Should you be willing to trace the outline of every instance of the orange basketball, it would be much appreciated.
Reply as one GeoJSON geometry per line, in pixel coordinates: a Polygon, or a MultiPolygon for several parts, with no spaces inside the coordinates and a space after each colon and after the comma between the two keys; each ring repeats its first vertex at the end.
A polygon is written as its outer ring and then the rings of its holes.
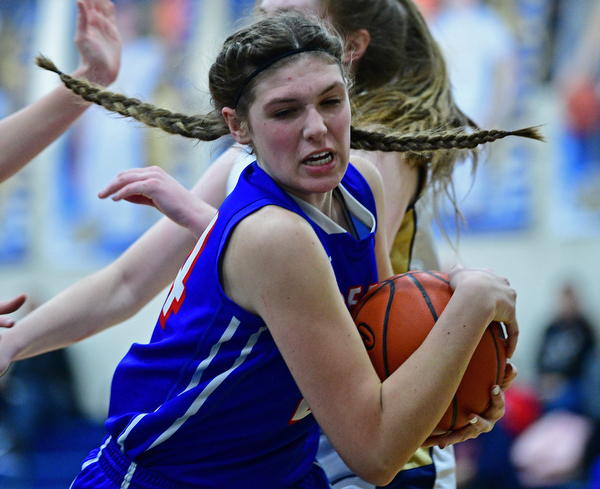
{"type": "MultiPolygon", "coordinates": [[[[380,283],[368,292],[352,310],[352,314],[376,371],[383,381],[392,373],[421,345],[450,299],[452,292],[447,274],[436,271],[413,271],[392,277],[380,283]]],[[[506,361],[505,341],[502,325],[493,321],[487,329],[471,359],[452,402],[434,432],[451,431],[468,425],[468,414],[481,414],[487,409],[491,401],[491,387],[502,382],[506,361]]]]}

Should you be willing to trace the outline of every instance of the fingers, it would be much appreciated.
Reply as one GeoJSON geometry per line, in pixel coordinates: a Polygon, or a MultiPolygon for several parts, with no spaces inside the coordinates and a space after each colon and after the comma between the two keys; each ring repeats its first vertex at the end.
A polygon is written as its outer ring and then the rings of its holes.
{"type": "Polygon", "coordinates": [[[116,12],[115,6],[113,2],[109,0],[105,0],[101,2],[101,7],[104,13],[107,17],[114,18],[115,16],[115,10],[116,12]]]}
{"type": "MultiPolygon", "coordinates": [[[[26,296],[23,294],[12,299],[4,301],[0,301],[0,315],[9,314],[14,312],[20,308],[26,300],[26,296]]],[[[4,316],[0,316],[0,328],[11,328],[14,324],[14,320],[10,318],[4,316]]]]}
{"type": "MultiPolygon", "coordinates": [[[[436,445],[442,449],[448,446],[478,437],[482,433],[489,432],[493,427],[495,423],[480,416],[473,416],[470,420],[470,424],[464,427],[445,434],[438,437],[436,445]]],[[[429,437],[433,439],[437,437],[429,437]]]]}
{"type": "Polygon", "coordinates": [[[21,295],[9,300],[4,301],[0,301],[0,314],[8,314],[14,312],[20,308],[26,300],[26,296],[22,293],[21,295]]]}
{"type": "MultiPolygon", "coordinates": [[[[423,447],[439,446],[441,448],[478,437],[480,434],[490,432],[494,426],[503,416],[505,412],[505,404],[503,391],[500,385],[494,385],[491,391],[491,402],[489,407],[480,415],[472,414],[469,419],[469,425],[445,434],[431,436],[425,440],[423,447]]],[[[513,373],[508,375],[514,379],[513,373]]]]}
{"type": "Polygon", "coordinates": [[[146,195],[145,191],[146,190],[139,186],[133,191],[131,189],[126,192],[119,192],[132,183],[138,183],[153,177],[157,176],[155,168],[134,168],[136,169],[127,170],[122,172],[102,190],[98,193],[98,197],[102,199],[106,198],[112,195],[113,200],[121,200],[126,195],[132,195],[136,192],[142,195],[146,195]]]}
{"type": "Polygon", "coordinates": [[[492,389],[491,394],[491,401],[490,405],[480,416],[481,420],[487,421],[491,423],[490,430],[497,421],[501,419],[505,412],[505,404],[503,392],[499,385],[495,385],[492,389]]]}
{"type": "Polygon", "coordinates": [[[516,318],[512,321],[503,321],[507,332],[506,349],[506,355],[508,359],[512,358],[515,351],[518,340],[519,333],[519,329],[518,324],[516,318]]]}
{"type": "Polygon", "coordinates": [[[518,374],[517,368],[511,362],[507,362],[505,368],[504,377],[500,386],[503,392],[508,389],[518,374]]]}
{"type": "Polygon", "coordinates": [[[126,200],[133,203],[146,205],[155,207],[162,211],[156,201],[157,198],[161,202],[169,197],[167,196],[161,200],[161,196],[164,195],[168,188],[172,188],[174,180],[159,167],[149,167],[147,168],[138,168],[124,171],[119,174],[116,179],[109,183],[109,185],[98,193],[98,197],[102,199],[109,197],[114,201],[126,200]]]}
{"type": "Polygon", "coordinates": [[[108,85],[116,79],[120,68],[121,44],[121,39],[117,28],[114,4],[109,0],[77,0],[77,7],[78,11],[75,38],[75,42],[81,56],[81,63],[79,67],[74,73],[74,77],[83,77],[94,83],[102,85],[108,85]]]}
{"type": "Polygon", "coordinates": [[[13,319],[2,316],[0,316],[0,329],[3,328],[11,328],[14,324],[14,320],[11,320],[13,319]]]}
{"type": "Polygon", "coordinates": [[[83,0],[77,0],[77,13],[78,11],[77,20],[77,32],[82,33],[87,32],[88,26],[88,12],[85,4],[83,0]]]}
{"type": "Polygon", "coordinates": [[[119,188],[115,188],[110,186],[105,189],[106,193],[106,197],[112,195],[112,200],[116,202],[122,200],[126,200],[133,203],[154,206],[153,200],[151,196],[153,192],[150,187],[153,182],[146,180],[142,180],[140,181],[134,181],[119,188]]]}
{"type": "Polygon", "coordinates": [[[483,433],[491,431],[497,421],[501,419],[505,412],[505,404],[503,392],[499,385],[494,385],[491,390],[491,401],[489,406],[481,415],[471,414],[469,420],[470,424],[447,435],[442,441],[444,444],[441,448],[445,446],[476,437],[483,433]]]}
{"type": "Polygon", "coordinates": [[[151,196],[152,192],[148,188],[147,181],[138,181],[127,185],[117,192],[113,193],[112,200],[116,202],[120,200],[126,200],[133,203],[154,206],[153,200],[151,196]]]}

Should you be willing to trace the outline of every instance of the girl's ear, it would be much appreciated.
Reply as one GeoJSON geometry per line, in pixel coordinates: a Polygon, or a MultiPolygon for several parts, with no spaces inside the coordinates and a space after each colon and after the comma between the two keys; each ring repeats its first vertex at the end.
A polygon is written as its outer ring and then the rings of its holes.
{"type": "Polygon", "coordinates": [[[235,110],[225,106],[222,110],[222,114],[226,122],[233,137],[238,143],[243,144],[250,144],[252,140],[249,133],[247,124],[239,118],[235,110]]]}
{"type": "Polygon", "coordinates": [[[343,64],[349,64],[358,61],[363,56],[367,49],[371,39],[370,34],[367,29],[359,29],[349,34],[346,38],[345,53],[343,57],[343,64]]]}

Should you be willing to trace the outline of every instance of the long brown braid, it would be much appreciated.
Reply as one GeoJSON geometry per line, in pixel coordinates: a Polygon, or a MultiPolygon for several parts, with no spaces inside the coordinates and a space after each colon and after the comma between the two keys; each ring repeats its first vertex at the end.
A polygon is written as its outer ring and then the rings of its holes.
{"type": "Polygon", "coordinates": [[[211,117],[212,113],[205,116],[189,116],[184,114],[172,112],[124,95],[112,92],[92,84],[86,80],[74,78],[60,71],[51,60],[41,55],[36,58],[36,64],[44,69],[57,73],[66,87],[85,100],[101,106],[110,111],[139,121],[149,126],[159,128],[166,132],[204,141],[213,141],[229,133],[228,127],[222,119],[211,117]]]}
{"type": "MultiPolygon", "coordinates": [[[[318,21],[288,11],[272,18],[260,20],[230,36],[225,42],[221,51],[209,72],[209,85],[215,109],[208,114],[192,116],[174,112],[97,87],[82,79],[76,79],[62,72],[47,58],[38,55],[36,62],[41,67],[58,74],[66,87],[87,101],[100,105],[108,110],[139,121],[148,126],[159,128],[166,132],[204,141],[212,141],[230,133],[221,113],[222,107],[233,107],[237,104],[236,111],[243,117],[253,99],[254,87],[262,74],[253,79],[244,90],[243,96],[239,99],[239,93],[250,76],[267,63],[287,52],[301,48],[319,49],[301,55],[324,57],[340,66],[343,52],[343,44],[338,36],[324,29],[318,21]]],[[[518,136],[541,140],[543,139],[535,128],[528,128],[515,131],[475,131],[468,133],[459,129],[432,131],[408,134],[383,132],[352,128],[351,135],[351,148],[391,152],[408,152],[428,155],[439,150],[455,150],[470,149],[509,136],[518,136]]],[[[274,64],[278,67],[289,60],[283,59],[274,64]]],[[[269,67],[264,72],[274,69],[269,67]]]]}

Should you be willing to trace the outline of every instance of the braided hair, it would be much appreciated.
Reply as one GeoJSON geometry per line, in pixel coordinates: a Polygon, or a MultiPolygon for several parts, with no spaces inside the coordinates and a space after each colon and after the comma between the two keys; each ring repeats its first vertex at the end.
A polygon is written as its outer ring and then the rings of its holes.
{"type": "MultiPolygon", "coordinates": [[[[343,44],[339,36],[325,29],[321,22],[296,13],[286,12],[267,19],[262,19],[238,31],[227,38],[220,53],[209,71],[209,85],[214,109],[206,115],[187,115],[174,112],[100,88],[83,79],[76,79],[62,72],[48,59],[42,56],[35,58],[38,66],[58,74],[65,86],[85,100],[102,106],[108,110],[139,121],[148,126],[159,128],[166,132],[204,141],[212,141],[230,133],[221,112],[224,107],[235,107],[239,117],[245,117],[253,100],[254,88],[260,79],[275,68],[291,61],[285,54],[294,51],[302,52],[301,56],[320,56],[328,62],[337,63],[342,69],[343,44]]],[[[518,136],[536,139],[543,139],[534,127],[516,131],[476,131],[469,133],[458,130],[405,134],[396,132],[388,133],[353,128],[351,130],[351,148],[391,152],[412,152],[427,156],[438,150],[453,150],[468,149],[509,136],[518,136]]]]}

